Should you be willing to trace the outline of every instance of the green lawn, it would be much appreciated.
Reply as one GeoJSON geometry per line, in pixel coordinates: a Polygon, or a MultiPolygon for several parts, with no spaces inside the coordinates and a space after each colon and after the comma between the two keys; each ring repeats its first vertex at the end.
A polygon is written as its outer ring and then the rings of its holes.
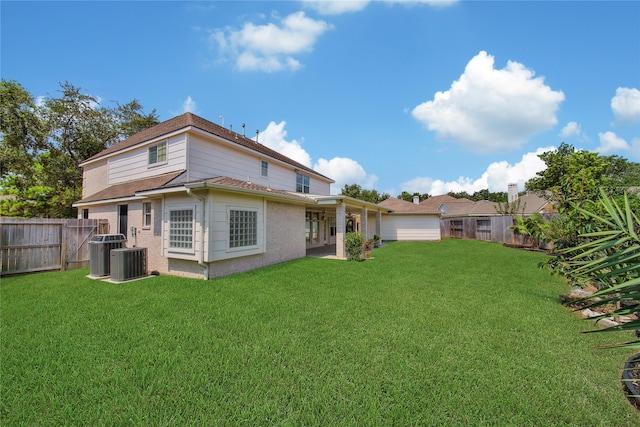
{"type": "Polygon", "coordinates": [[[595,346],[628,338],[614,334],[579,334],[593,326],[558,304],[558,294],[568,291],[562,279],[536,266],[546,258],[543,254],[509,249],[495,243],[447,240],[436,243],[393,243],[373,252],[374,259],[361,263],[307,258],[212,281],[192,280],[163,276],[118,285],[86,279],[87,270],[9,277],[1,279],[1,391],[0,422],[3,426],[24,425],[393,425],[638,426],[640,418],[623,396],[619,377],[629,349],[594,350],[595,346]]]}

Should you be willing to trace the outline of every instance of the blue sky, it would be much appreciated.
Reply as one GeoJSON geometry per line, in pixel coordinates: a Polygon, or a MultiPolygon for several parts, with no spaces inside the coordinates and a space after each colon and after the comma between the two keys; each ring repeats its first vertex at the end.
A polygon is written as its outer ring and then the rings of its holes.
{"type": "Polygon", "coordinates": [[[640,161],[640,2],[552,1],[358,1],[260,1],[16,2],[3,0],[1,4],[1,78],[18,81],[36,97],[56,95],[60,82],[68,81],[104,102],[140,100],[148,111],[155,107],[162,121],[188,111],[240,132],[244,122],[248,137],[259,131],[259,141],[337,180],[331,191],[337,193],[345,183],[396,195],[404,190],[435,195],[453,191],[507,191],[508,182],[518,182],[522,191],[525,182],[545,166],[536,155],[566,142],[578,148],[640,161]]]}

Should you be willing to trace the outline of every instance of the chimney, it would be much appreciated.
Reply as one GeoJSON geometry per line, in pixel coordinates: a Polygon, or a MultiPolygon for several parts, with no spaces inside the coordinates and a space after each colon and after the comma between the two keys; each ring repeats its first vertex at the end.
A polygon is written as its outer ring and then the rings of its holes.
{"type": "Polygon", "coordinates": [[[413,203],[417,205],[419,205],[420,202],[419,197],[420,196],[414,195],[413,198],[413,203]]]}
{"type": "Polygon", "coordinates": [[[508,186],[508,203],[512,203],[518,200],[519,196],[518,195],[518,184],[516,183],[509,183],[508,186]]]}

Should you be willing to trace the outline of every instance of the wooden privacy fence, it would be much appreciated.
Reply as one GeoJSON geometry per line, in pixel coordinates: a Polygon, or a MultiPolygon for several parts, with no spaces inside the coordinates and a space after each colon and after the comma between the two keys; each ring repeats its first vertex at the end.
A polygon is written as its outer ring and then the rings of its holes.
{"type": "Polygon", "coordinates": [[[99,219],[44,219],[0,218],[0,275],[24,273],[51,270],[62,270],[89,267],[89,240],[96,234],[103,234],[108,233],[109,224],[107,220],[99,219]]]}
{"type": "MultiPolygon", "coordinates": [[[[499,216],[442,218],[440,222],[441,234],[441,238],[459,238],[490,241],[518,245],[531,245],[531,241],[526,241],[526,236],[516,234],[508,228],[514,225],[514,215],[502,215],[499,216]]],[[[548,245],[540,241],[540,248],[545,249],[548,245]]],[[[543,215],[547,221],[550,220],[551,215],[543,215]]]]}

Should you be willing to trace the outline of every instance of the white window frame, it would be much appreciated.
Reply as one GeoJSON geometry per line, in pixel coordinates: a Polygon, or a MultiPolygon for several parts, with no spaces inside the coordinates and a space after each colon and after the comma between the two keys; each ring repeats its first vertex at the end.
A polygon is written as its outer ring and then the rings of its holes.
{"type": "Polygon", "coordinates": [[[142,205],[142,219],[143,229],[150,229],[152,225],[152,216],[151,212],[152,212],[151,202],[143,202],[142,205]]]}
{"type": "Polygon", "coordinates": [[[297,192],[305,194],[309,194],[310,192],[310,177],[306,175],[304,175],[300,173],[296,173],[296,192],[297,192]]]}
{"type": "MultiPolygon", "coordinates": [[[[227,239],[227,251],[240,251],[258,248],[260,239],[259,233],[260,231],[260,220],[259,209],[249,207],[227,206],[227,224],[228,228],[227,239]],[[234,228],[237,229],[242,226],[232,227],[232,220],[236,219],[235,214],[236,212],[247,213],[251,213],[254,217],[253,232],[255,241],[251,244],[240,246],[233,246],[232,235],[234,228]]],[[[246,234],[243,239],[246,240],[246,234]]]]}
{"type": "Polygon", "coordinates": [[[168,153],[168,142],[165,138],[165,140],[159,142],[148,147],[148,167],[153,167],[165,164],[167,163],[168,153]],[[152,154],[155,150],[155,161],[152,161],[152,154]],[[162,154],[162,158],[160,158],[160,154],[162,154]]]}
{"type": "MultiPolygon", "coordinates": [[[[196,215],[196,211],[195,206],[173,206],[168,209],[167,224],[167,248],[169,252],[192,254],[195,254],[195,237],[196,229],[195,225],[196,215]],[[178,239],[183,233],[175,234],[171,231],[186,231],[190,228],[186,225],[189,221],[181,220],[183,221],[177,221],[179,225],[182,222],[182,228],[178,227],[172,228],[173,221],[172,220],[172,213],[191,212],[191,218],[190,225],[191,237],[190,241],[187,239],[178,239]],[[177,240],[181,240],[184,246],[172,246],[177,240]],[[190,246],[186,246],[188,242],[190,246]]],[[[183,237],[189,237],[185,233],[183,237]]]]}
{"type": "Polygon", "coordinates": [[[261,176],[264,177],[268,177],[268,170],[269,164],[267,161],[261,160],[261,176]]]}

